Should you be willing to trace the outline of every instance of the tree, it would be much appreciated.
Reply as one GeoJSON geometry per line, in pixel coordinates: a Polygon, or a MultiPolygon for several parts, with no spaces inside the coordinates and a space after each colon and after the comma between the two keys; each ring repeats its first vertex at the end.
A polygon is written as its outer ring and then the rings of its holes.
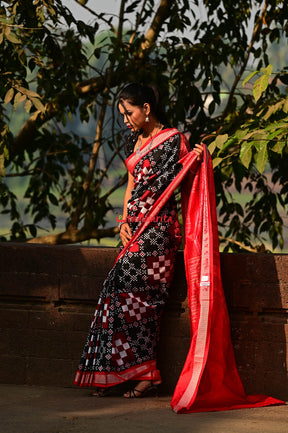
{"type": "MultiPolygon", "coordinates": [[[[4,212],[9,213],[12,224],[11,239],[51,243],[70,243],[116,235],[117,227],[105,228],[105,217],[110,207],[109,196],[127,180],[123,168],[123,134],[117,123],[117,96],[124,83],[130,81],[153,82],[160,88],[171,124],[191,132],[191,144],[204,140],[209,146],[214,158],[217,199],[220,218],[219,225],[226,248],[256,250],[264,246],[261,233],[268,233],[275,247],[282,242],[282,222],[277,205],[287,206],[283,196],[287,183],[283,170],[286,142],[279,154],[268,143],[264,147],[256,144],[257,134],[249,137],[248,133],[262,128],[258,114],[284,98],[277,74],[257,103],[241,85],[248,67],[257,60],[256,70],[269,66],[268,47],[271,42],[278,43],[283,35],[287,35],[287,8],[284,1],[241,0],[236,4],[230,0],[182,1],[121,0],[117,20],[98,11],[94,3],[77,1],[96,18],[91,25],[76,19],[60,0],[28,0],[24,2],[11,0],[1,7],[0,61],[2,66],[0,95],[5,104],[1,109],[1,150],[0,169],[3,177],[5,167],[6,175],[0,184],[1,202],[4,212]],[[30,201],[24,211],[33,219],[33,223],[25,224],[17,204],[17,199],[5,180],[15,175],[28,177],[30,181],[24,196],[30,201]],[[66,229],[63,233],[37,237],[37,226],[46,218],[54,229],[57,222],[52,210],[56,206],[67,216],[66,229]],[[94,141],[64,129],[68,118],[84,122],[95,121],[96,128],[94,141]],[[11,106],[18,110],[24,105],[27,115],[24,123],[14,135],[9,127],[9,110],[11,106]],[[245,187],[251,190],[252,196],[245,207],[234,200],[229,191],[232,186],[241,192],[245,187]],[[273,192],[263,171],[265,160],[273,169],[272,184],[280,181],[284,191],[273,192]],[[112,169],[117,172],[114,185],[103,191],[103,182],[111,175],[112,169]],[[227,68],[234,75],[231,83],[224,83],[223,76],[227,68]],[[105,153],[106,166],[99,164],[101,151],[105,153]],[[269,205],[261,206],[269,197],[269,205]],[[253,28],[248,39],[248,28],[253,28]]],[[[268,124],[285,118],[285,102],[278,111],[267,118],[268,124]]]]}

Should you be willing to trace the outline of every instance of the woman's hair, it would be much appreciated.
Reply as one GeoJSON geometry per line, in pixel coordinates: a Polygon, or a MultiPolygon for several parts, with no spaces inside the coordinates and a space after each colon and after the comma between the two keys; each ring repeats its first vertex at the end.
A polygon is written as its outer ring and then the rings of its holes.
{"type": "Polygon", "coordinates": [[[119,101],[120,105],[124,101],[128,101],[132,105],[136,106],[143,107],[145,103],[149,103],[151,111],[161,123],[166,124],[167,122],[165,115],[160,103],[159,92],[155,87],[151,86],[142,85],[137,83],[131,83],[124,87],[119,96],[119,101]]]}
{"type": "MultiPolygon", "coordinates": [[[[152,114],[164,125],[167,125],[167,120],[163,109],[160,102],[159,92],[155,87],[151,86],[143,85],[136,83],[130,83],[123,88],[119,95],[119,104],[123,104],[124,100],[128,102],[132,105],[140,107],[143,107],[145,103],[149,103],[152,114]]],[[[125,144],[125,152],[127,157],[131,153],[132,153],[139,134],[142,131],[137,131],[129,135],[125,144]]]]}

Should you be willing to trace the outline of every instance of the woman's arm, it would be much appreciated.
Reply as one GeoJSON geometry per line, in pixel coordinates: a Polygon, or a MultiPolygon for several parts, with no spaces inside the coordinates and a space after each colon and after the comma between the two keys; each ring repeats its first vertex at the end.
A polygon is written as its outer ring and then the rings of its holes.
{"type": "MultiPolygon", "coordinates": [[[[133,176],[129,173],[128,174],[128,182],[126,190],[124,197],[123,214],[122,219],[123,221],[127,220],[127,206],[128,202],[131,197],[131,194],[134,187],[134,180],[133,176]]],[[[127,244],[130,239],[132,235],[132,233],[128,222],[125,222],[121,224],[120,229],[120,237],[124,246],[127,244]]]]}

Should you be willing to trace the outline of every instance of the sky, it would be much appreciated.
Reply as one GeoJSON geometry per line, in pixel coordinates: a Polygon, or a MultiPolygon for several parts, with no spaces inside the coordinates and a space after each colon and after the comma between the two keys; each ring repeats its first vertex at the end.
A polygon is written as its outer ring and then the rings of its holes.
{"type": "MultiPolygon", "coordinates": [[[[97,13],[105,12],[106,13],[114,13],[118,14],[120,2],[119,0],[89,0],[86,5],[93,10],[97,10],[97,13]],[[97,5],[95,8],[95,4],[97,5]]],[[[72,12],[75,17],[80,19],[89,24],[89,20],[93,19],[93,16],[81,6],[74,0],[62,0],[62,3],[72,12]]]]}

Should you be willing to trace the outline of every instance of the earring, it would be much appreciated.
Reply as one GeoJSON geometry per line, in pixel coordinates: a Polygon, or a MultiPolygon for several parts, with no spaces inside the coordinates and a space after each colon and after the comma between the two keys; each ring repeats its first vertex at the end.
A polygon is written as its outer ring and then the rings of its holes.
{"type": "Polygon", "coordinates": [[[149,121],[149,116],[147,115],[145,119],[145,122],[148,123],[149,121]]]}

